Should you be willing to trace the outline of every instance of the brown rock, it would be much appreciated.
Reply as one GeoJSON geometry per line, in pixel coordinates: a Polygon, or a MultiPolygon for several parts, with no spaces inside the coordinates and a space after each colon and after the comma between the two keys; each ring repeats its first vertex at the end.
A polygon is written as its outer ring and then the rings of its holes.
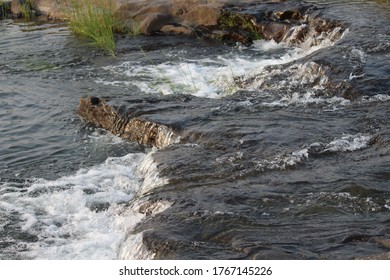
{"type": "Polygon", "coordinates": [[[300,15],[299,11],[287,10],[288,11],[280,12],[276,13],[277,17],[282,21],[286,21],[293,20],[293,21],[298,20],[302,18],[301,13],[300,15]]]}
{"type": "Polygon", "coordinates": [[[158,31],[165,25],[169,24],[172,22],[172,18],[170,14],[151,13],[144,19],[140,25],[141,32],[148,35],[158,31]]]}
{"type": "Polygon", "coordinates": [[[172,34],[170,33],[177,34],[181,34],[188,35],[192,34],[192,31],[188,28],[184,26],[165,25],[164,25],[160,30],[162,32],[168,34],[172,34]]]}
{"type": "MultiPolygon", "coordinates": [[[[140,24],[142,32],[146,34],[150,34],[159,30],[165,25],[184,26],[212,26],[216,25],[220,16],[222,4],[209,3],[201,0],[193,1],[165,0],[167,1],[143,1],[141,2],[133,0],[123,5],[117,5],[117,13],[124,19],[132,18],[140,24]]],[[[184,33],[187,34],[183,28],[170,28],[172,32],[176,30],[180,33],[184,33]]]]}
{"type": "MultiPolygon", "coordinates": [[[[57,19],[65,19],[66,17],[67,1],[51,0],[35,0],[31,3],[33,3],[33,10],[37,12],[37,13],[48,17],[48,18],[57,19]]],[[[23,0],[12,0],[11,5],[11,11],[13,15],[20,16],[21,14],[21,9],[22,5],[27,1],[23,0]]]]}
{"type": "Polygon", "coordinates": [[[265,23],[261,26],[261,30],[264,38],[268,40],[274,39],[276,42],[280,42],[284,37],[291,27],[287,24],[280,23],[276,22],[268,22],[270,23],[265,23]]]}
{"type": "Polygon", "coordinates": [[[95,97],[89,97],[85,98],[81,98],[77,113],[89,123],[106,129],[114,134],[131,141],[136,141],[141,144],[149,146],[154,146],[159,148],[167,146],[178,141],[179,137],[172,129],[164,125],[143,119],[139,117],[130,118],[125,115],[121,115],[117,109],[109,105],[102,99],[95,97]]]}
{"type": "Polygon", "coordinates": [[[209,26],[213,26],[217,25],[219,19],[221,14],[221,10],[218,8],[213,6],[203,5],[196,5],[189,10],[188,13],[183,13],[181,16],[182,21],[186,23],[192,23],[198,25],[209,26]]]}
{"type": "Polygon", "coordinates": [[[21,2],[18,0],[12,0],[11,5],[11,10],[12,14],[16,15],[20,14],[20,12],[21,2]]]}
{"type": "Polygon", "coordinates": [[[390,238],[378,237],[375,238],[371,241],[374,242],[386,248],[390,249],[390,238]]]}
{"type": "Polygon", "coordinates": [[[66,10],[68,5],[66,1],[52,0],[34,0],[34,9],[45,15],[49,18],[56,19],[65,19],[66,17],[66,10]]]}

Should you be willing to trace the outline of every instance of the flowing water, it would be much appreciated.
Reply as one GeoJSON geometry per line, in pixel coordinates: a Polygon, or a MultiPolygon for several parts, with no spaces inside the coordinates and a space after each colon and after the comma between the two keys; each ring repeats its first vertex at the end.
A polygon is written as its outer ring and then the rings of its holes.
{"type": "Polygon", "coordinates": [[[390,106],[390,5],[388,1],[356,1],[309,1],[326,17],[342,23],[327,32],[298,43],[292,41],[293,35],[280,43],[257,41],[251,46],[230,45],[187,37],[161,36],[118,39],[118,56],[109,57],[73,36],[63,24],[37,24],[2,20],[0,26],[0,259],[115,259],[119,258],[234,259],[252,258],[279,259],[346,259],[367,257],[387,252],[390,232],[390,106]],[[125,141],[103,130],[89,126],[75,114],[80,97],[88,95],[125,98],[164,100],[165,111],[151,110],[147,113],[157,119],[167,115],[183,128],[180,142],[158,150],[125,141]],[[174,111],[182,106],[183,98],[191,101],[192,111],[174,111]]]}

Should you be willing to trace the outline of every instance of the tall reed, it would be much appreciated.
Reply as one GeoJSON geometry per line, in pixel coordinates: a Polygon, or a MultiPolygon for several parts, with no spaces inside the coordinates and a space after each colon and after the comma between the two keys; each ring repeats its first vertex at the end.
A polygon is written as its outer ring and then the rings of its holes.
{"type": "Polygon", "coordinates": [[[92,44],[106,51],[115,57],[116,52],[115,52],[114,29],[115,25],[114,10],[113,4],[111,0],[81,0],[83,1],[70,0],[70,10],[68,14],[68,24],[71,30],[76,34],[89,39],[92,40],[92,44]]]}
{"type": "Polygon", "coordinates": [[[3,2],[3,0],[0,0],[0,20],[4,18],[6,18],[6,16],[8,12],[8,7],[6,7],[6,3],[3,2]]]}
{"type": "Polygon", "coordinates": [[[19,10],[23,18],[27,20],[31,20],[34,16],[34,4],[35,6],[34,0],[26,0],[21,2],[19,10]]]}

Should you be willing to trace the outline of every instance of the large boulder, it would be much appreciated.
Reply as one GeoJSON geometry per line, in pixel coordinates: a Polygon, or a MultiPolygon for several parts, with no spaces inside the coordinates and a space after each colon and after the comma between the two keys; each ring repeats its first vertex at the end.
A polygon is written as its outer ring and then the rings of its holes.
{"type": "MultiPolygon", "coordinates": [[[[132,1],[126,1],[122,4],[123,1],[116,1],[116,15],[126,20],[131,19],[139,24],[142,33],[146,34],[150,34],[161,31],[163,27],[167,26],[183,27],[178,29],[181,33],[185,33],[193,27],[200,26],[216,26],[220,17],[222,8],[225,1],[204,1],[200,0],[192,1],[175,0],[153,1],[148,0],[144,1],[130,0],[132,1]]],[[[169,28],[170,32],[177,30],[175,29],[169,28]]]]}
{"type": "Polygon", "coordinates": [[[34,0],[34,8],[42,14],[48,16],[48,18],[55,19],[62,19],[66,18],[66,13],[67,1],[62,0],[34,0]]]}
{"type": "Polygon", "coordinates": [[[68,1],[66,0],[35,0],[31,1],[25,0],[11,0],[11,13],[16,17],[22,16],[22,12],[24,7],[28,6],[35,15],[41,15],[46,16],[50,19],[65,19],[66,15],[66,9],[68,1]]]}

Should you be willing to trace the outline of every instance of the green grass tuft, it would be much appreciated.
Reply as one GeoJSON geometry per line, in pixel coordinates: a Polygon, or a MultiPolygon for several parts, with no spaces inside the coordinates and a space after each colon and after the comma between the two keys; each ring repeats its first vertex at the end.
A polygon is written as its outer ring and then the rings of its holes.
{"type": "Polygon", "coordinates": [[[27,0],[23,1],[19,9],[20,13],[21,13],[22,17],[23,18],[27,20],[32,20],[30,19],[34,18],[34,0],[27,0]]]}
{"type": "Polygon", "coordinates": [[[9,10],[9,7],[6,7],[6,4],[2,1],[4,0],[0,0],[0,20],[6,18],[9,10]]]}
{"type": "Polygon", "coordinates": [[[224,12],[219,20],[220,27],[224,30],[229,30],[233,31],[238,30],[242,30],[246,35],[248,40],[257,40],[262,39],[261,33],[260,33],[258,29],[252,22],[250,18],[246,15],[235,13],[229,12],[224,12]]]}
{"type": "Polygon", "coordinates": [[[76,34],[89,39],[92,40],[92,44],[104,50],[115,57],[115,53],[114,29],[116,25],[116,21],[114,17],[114,10],[112,0],[85,0],[81,1],[71,0],[71,7],[68,16],[68,24],[71,30],[76,34]]]}

